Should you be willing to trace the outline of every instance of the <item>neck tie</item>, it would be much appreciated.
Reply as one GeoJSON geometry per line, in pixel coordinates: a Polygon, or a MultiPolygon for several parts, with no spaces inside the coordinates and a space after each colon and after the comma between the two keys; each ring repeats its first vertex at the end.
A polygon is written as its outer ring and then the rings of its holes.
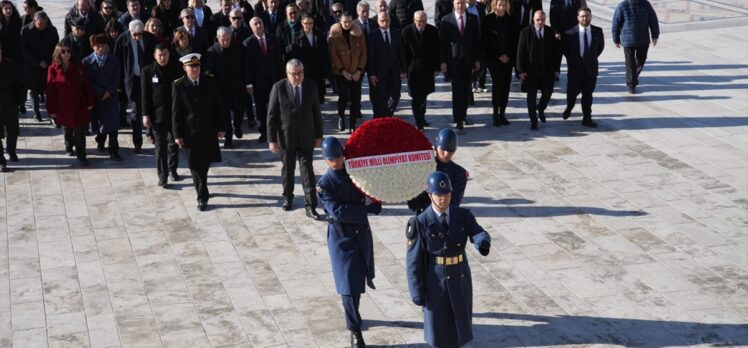
{"type": "Polygon", "coordinates": [[[194,87],[197,88],[199,87],[199,83],[198,80],[194,80],[193,83],[194,87]]]}
{"type": "Polygon", "coordinates": [[[294,87],[294,98],[296,106],[299,107],[301,106],[301,99],[300,90],[299,86],[295,86],[297,87],[294,87]]]}
{"type": "Polygon", "coordinates": [[[459,18],[460,22],[459,25],[459,29],[461,36],[464,32],[464,25],[463,16],[460,16],[459,18]]]}
{"type": "Polygon", "coordinates": [[[537,29],[537,35],[538,39],[542,39],[543,37],[542,38],[542,33],[541,29],[537,29]]]}
{"type": "Polygon", "coordinates": [[[388,31],[384,31],[384,35],[385,43],[388,47],[390,45],[390,41],[389,38],[388,31]]]}
{"type": "Polygon", "coordinates": [[[271,14],[271,18],[270,25],[271,23],[271,28],[275,26],[276,19],[275,17],[275,13],[273,13],[271,14]]]}
{"type": "Polygon", "coordinates": [[[263,55],[266,55],[267,51],[267,49],[265,43],[264,38],[259,38],[261,51],[263,55]]]}
{"type": "Polygon", "coordinates": [[[589,42],[587,34],[587,29],[585,28],[583,32],[583,45],[582,58],[586,54],[589,48],[589,42]]]}
{"type": "Polygon", "coordinates": [[[366,33],[368,33],[367,29],[367,25],[366,21],[362,21],[361,23],[362,23],[363,32],[366,33]]]}
{"type": "Polygon", "coordinates": [[[447,215],[446,213],[442,213],[440,217],[441,223],[442,228],[446,231],[450,230],[447,222],[447,215]]]}

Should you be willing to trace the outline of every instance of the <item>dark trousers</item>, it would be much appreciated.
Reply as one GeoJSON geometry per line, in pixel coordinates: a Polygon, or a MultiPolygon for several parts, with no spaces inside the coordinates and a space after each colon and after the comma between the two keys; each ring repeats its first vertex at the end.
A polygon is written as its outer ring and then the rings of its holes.
{"type": "Polygon", "coordinates": [[[345,112],[350,102],[350,111],[351,127],[355,126],[355,121],[361,118],[361,100],[362,84],[363,76],[359,81],[347,80],[342,76],[336,76],[335,77],[339,97],[337,105],[338,116],[341,118],[345,117],[345,112]]]}
{"type": "Polygon", "coordinates": [[[108,147],[107,149],[109,154],[117,154],[119,149],[118,136],[118,131],[114,131],[107,133],[100,133],[96,135],[95,139],[98,145],[103,146],[108,138],[108,147]]]}
{"type": "Polygon", "coordinates": [[[341,295],[342,299],[342,303],[344,308],[346,323],[346,327],[350,330],[360,330],[361,328],[362,320],[359,311],[360,298],[361,296],[359,293],[354,295],[341,295]]]}
{"type": "Polygon", "coordinates": [[[64,138],[66,150],[71,150],[74,148],[76,153],[76,157],[80,159],[86,158],[86,142],[85,133],[87,128],[87,124],[77,128],[64,128],[64,138]]]}
{"type": "MultiPolygon", "coordinates": [[[[4,133],[6,140],[6,149],[8,154],[16,154],[17,142],[20,130],[19,125],[19,118],[18,114],[17,109],[11,109],[8,113],[4,115],[0,115],[0,119],[4,119],[5,123],[0,130],[0,139],[4,133]]],[[[0,156],[2,156],[2,149],[0,149],[0,156]]]]}
{"type": "Polygon", "coordinates": [[[527,94],[526,100],[527,102],[528,114],[532,124],[537,124],[538,120],[536,113],[537,110],[544,111],[546,108],[552,96],[554,81],[554,77],[553,73],[546,73],[545,75],[539,76],[528,75],[524,82],[525,87],[527,94]],[[539,89],[541,93],[541,97],[539,102],[537,102],[537,93],[539,89]]]}
{"type": "Polygon", "coordinates": [[[259,124],[258,129],[261,136],[267,136],[267,117],[269,98],[270,90],[266,90],[255,90],[253,94],[254,97],[256,116],[259,124]]]}
{"type": "Polygon", "coordinates": [[[508,102],[512,78],[513,65],[509,62],[507,63],[503,63],[499,61],[491,62],[488,66],[492,79],[493,86],[492,87],[492,98],[493,112],[494,116],[504,115],[508,102]]]}
{"type": "Polygon", "coordinates": [[[282,174],[283,196],[287,199],[293,199],[294,179],[296,164],[298,158],[301,179],[305,197],[305,206],[317,207],[317,202],[316,191],[314,187],[316,182],[312,164],[313,156],[313,151],[307,152],[287,149],[282,151],[281,155],[282,163],[282,174]]]}
{"type": "Polygon", "coordinates": [[[237,129],[241,131],[242,124],[244,116],[244,110],[242,106],[237,106],[231,107],[231,105],[227,105],[226,110],[226,133],[225,137],[227,142],[231,142],[233,138],[234,129],[237,129]]]}
{"type": "Polygon", "coordinates": [[[593,100],[593,93],[596,86],[597,77],[584,76],[574,77],[569,76],[567,83],[567,100],[566,111],[569,112],[573,109],[576,103],[577,96],[581,90],[582,96],[582,101],[581,99],[583,116],[586,119],[591,118],[591,108],[593,100]]]}
{"type": "Polygon", "coordinates": [[[143,131],[142,118],[143,114],[142,111],[141,96],[140,77],[136,76],[132,76],[133,84],[130,99],[135,105],[134,106],[133,112],[130,117],[132,129],[132,141],[135,149],[141,149],[143,142],[143,131]]]}
{"type": "Polygon", "coordinates": [[[472,95],[471,85],[472,77],[472,72],[471,65],[463,60],[459,63],[449,65],[448,67],[449,77],[451,77],[453,121],[456,123],[460,123],[464,121],[466,117],[469,102],[472,95]]]}
{"type": "Polygon", "coordinates": [[[179,155],[178,152],[178,147],[174,140],[171,126],[160,124],[154,124],[152,127],[153,131],[155,151],[155,158],[158,177],[161,182],[165,182],[167,179],[168,173],[177,171],[179,155]]]}
{"type": "Polygon", "coordinates": [[[194,165],[190,167],[190,171],[193,181],[194,187],[196,191],[197,195],[197,200],[200,202],[208,202],[209,196],[208,185],[207,180],[208,176],[209,164],[202,164],[198,165],[194,165]]]}
{"type": "Polygon", "coordinates": [[[425,120],[425,116],[427,103],[427,98],[428,94],[422,91],[418,90],[411,90],[410,92],[411,98],[412,96],[411,108],[415,118],[417,125],[422,126],[425,120]]]}
{"type": "Polygon", "coordinates": [[[393,116],[396,107],[401,95],[401,85],[398,73],[390,76],[377,76],[379,79],[377,86],[372,87],[373,101],[373,117],[376,118],[380,117],[393,116]]]}
{"type": "Polygon", "coordinates": [[[477,86],[481,88],[485,88],[486,84],[486,75],[487,71],[485,62],[481,60],[481,68],[478,70],[473,72],[472,75],[472,83],[473,85],[477,84],[477,86]]]}
{"type": "Polygon", "coordinates": [[[33,105],[33,109],[35,113],[35,115],[39,115],[39,117],[41,117],[40,110],[40,99],[41,99],[44,92],[43,90],[35,90],[31,89],[30,92],[32,100],[33,105]]]}
{"type": "Polygon", "coordinates": [[[126,126],[127,124],[127,109],[129,100],[126,93],[122,91],[118,91],[119,105],[119,113],[120,125],[122,126],[126,126]]]}
{"type": "Polygon", "coordinates": [[[255,119],[255,113],[253,104],[254,104],[253,96],[250,95],[247,99],[247,103],[245,111],[245,114],[248,120],[252,120],[255,119]]]}
{"type": "Polygon", "coordinates": [[[320,104],[324,103],[324,101],[326,93],[326,89],[325,82],[324,78],[315,76],[314,78],[308,76],[305,78],[308,78],[314,82],[317,87],[317,91],[320,104]]]}
{"type": "Polygon", "coordinates": [[[634,87],[639,84],[638,78],[645,64],[649,46],[634,47],[624,47],[625,60],[626,82],[627,86],[634,87]]]}

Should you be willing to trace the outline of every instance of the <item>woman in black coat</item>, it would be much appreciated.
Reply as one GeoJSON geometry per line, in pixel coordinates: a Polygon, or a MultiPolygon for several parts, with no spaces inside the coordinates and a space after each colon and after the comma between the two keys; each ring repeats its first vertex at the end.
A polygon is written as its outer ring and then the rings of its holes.
{"type": "Polygon", "coordinates": [[[492,97],[493,113],[493,125],[497,126],[510,124],[505,115],[512,76],[512,72],[516,55],[518,27],[516,20],[511,14],[508,0],[495,0],[492,12],[485,17],[482,30],[482,46],[485,59],[493,81],[492,97]]]}
{"type": "Polygon", "coordinates": [[[23,57],[23,67],[24,81],[26,86],[31,92],[36,121],[42,122],[42,117],[39,108],[40,99],[42,94],[46,88],[47,72],[48,67],[52,62],[52,54],[59,40],[57,29],[51,25],[45,12],[39,11],[34,14],[34,20],[30,23],[22,28],[21,33],[21,45],[23,57]]]}

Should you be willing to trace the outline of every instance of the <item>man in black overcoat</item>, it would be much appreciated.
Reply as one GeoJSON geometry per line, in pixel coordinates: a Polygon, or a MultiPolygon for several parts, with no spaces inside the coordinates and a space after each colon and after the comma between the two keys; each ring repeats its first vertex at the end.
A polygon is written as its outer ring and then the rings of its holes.
{"type": "Polygon", "coordinates": [[[0,172],[7,172],[6,161],[3,152],[2,138],[6,138],[7,150],[9,157],[11,161],[18,161],[16,150],[16,146],[19,133],[19,115],[17,106],[24,101],[26,91],[22,88],[20,71],[15,61],[4,58],[3,53],[2,46],[0,46],[0,81],[0,172]]]}
{"type": "Polygon", "coordinates": [[[436,27],[427,23],[428,18],[425,11],[419,11],[414,14],[414,22],[403,29],[401,35],[401,66],[406,70],[409,93],[412,99],[412,109],[417,127],[421,129],[428,125],[425,119],[427,96],[435,90],[435,75],[440,70],[439,33],[436,27]]]}
{"type": "Polygon", "coordinates": [[[176,80],[173,84],[172,91],[172,124],[175,141],[180,148],[186,148],[188,165],[191,172],[195,189],[197,193],[197,210],[206,211],[209,197],[209,193],[207,185],[207,177],[210,163],[222,161],[218,139],[225,136],[225,122],[220,94],[216,79],[209,75],[201,74],[200,59],[200,54],[192,53],[180,58],[186,75],[176,80]]]}
{"type": "Polygon", "coordinates": [[[39,106],[40,100],[46,88],[47,72],[48,66],[52,64],[52,55],[55,47],[59,40],[56,28],[49,23],[49,19],[44,11],[39,11],[34,14],[32,22],[24,26],[21,31],[21,47],[23,54],[23,80],[25,87],[30,90],[35,114],[35,120],[42,123],[42,118],[39,106]]]}
{"type": "Polygon", "coordinates": [[[325,91],[325,79],[330,76],[329,52],[326,37],[314,25],[314,20],[305,14],[301,19],[302,30],[295,39],[291,55],[291,58],[296,58],[300,60],[305,67],[305,78],[315,83],[317,87],[317,91],[320,103],[324,103],[325,91]]]}

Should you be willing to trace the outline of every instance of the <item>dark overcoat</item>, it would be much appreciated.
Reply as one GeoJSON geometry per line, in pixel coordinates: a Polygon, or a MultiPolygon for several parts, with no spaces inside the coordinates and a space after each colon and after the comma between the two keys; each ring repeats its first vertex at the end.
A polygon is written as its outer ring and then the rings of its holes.
{"type": "Polygon", "coordinates": [[[240,42],[232,41],[228,48],[222,48],[219,43],[213,44],[202,59],[203,63],[202,67],[203,72],[214,75],[218,81],[223,101],[226,105],[228,110],[242,110],[247,106],[249,94],[248,96],[245,86],[250,83],[249,70],[245,63],[244,54],[244,50],[240,42]]]}
{"type": "Polygon", "coordinates": [[[410,92],[417,91],[427,94],[434,92],[435,88],[434,72],[440,71],[439,33],[437,28],[429,24],[420,36],[414,24],[406,26],[402,31],[401,46],[401,66],[406,70],[408,78],[408,87],[410,92]]]}
{"type": "Polygon", "coordinates": [[[448,231],[443,228],[434,210],[429,208],[410,221],[407,234],[408,240],[406,271],[410,294],[414,303],[424,307],[424,336],[427,343],[439,347],[461,346],[472,340],[472,279],[465,249],[468,237],[477,249],[490,246],[491,237],[476,221],[473,213],[464,208],[450,207],[448,211],[448,231]],[[451,265],[437,264],[437,257],[460,257],[464,259],[459,263],[451,265]]]}
{"type": "Polygon", "coordinates": [[[310,45],[309,41],[303,31],[297,34],[294,43],[291,58],[296,58],[302,61],[304,68],[305,77],[317,82],[321,81],[322,79],[330,76],[329,52],[326,38],[319,31],[313,30],[314,46],[310,45]]]}
{"type": "Polygon", "coordinates": [[[20,72],[15,62],[8,59],[2,59],[0,62],[0,88],[0,138],[4,137],[5,125],[10,124],[17,124],[19,115],[17,106],[21,104],[26,97],[26,90],[22,88],[20,72]]]}
{"type": "Polygon", "coordinates": [[[50,65],[52,64],[52,55],[55,47],[59,40],[57,29],[50,24],[43,30],[38,30],[32,22],[22,28],[21,35],[21,43],[23,55],[23,74],[25,85],[28,89],[39,91],[43,91],[46,85],[47,73],[47,69],[42,69],[38,64],[43,61],[50,65]]]}
{"type": "Polygon", "coordinates": [[[217,134],[220,131],[225,131],[226,122],[224,116],[222,103],[216,80],[212,76],[201,74],[199,81],[199,87],[194,87],[187,77],[182,77],[173,82],[172,89],[172,126],[174,139],[184,139],[187,154],[188,166],[192,168],[206,168],[210,163],[222,161],[217,134]]]}
{"type": "Polygon", "coordinates": [[[153,123],[171,128],[172,116],[172,86],[175,80],[185,75],[180,64],[170,60],[168,64],[164,67],[160,66],[157,62],[150,64],[142,69],[141,78],[142,105],[143,115],[151,117],[153,123]]]}
{"type": "Polygon", "coordinates": [[[328,169],[318,182],[317,191],[319,201],[327,214],[329,223],[327,233],[328,248],[337,292],[342,295],[354,295],[364,293],[366,284],[373,286],[373,281],[375,274],[373,244],[372,234],[367,215],[367,207],[365,203],[365,197],[353,184],[345,169],[338,170],[328,169]]]}
{"type": "MultiPolygon", "coordinates": [[[[133,95],[133,85],[136,83],[134,78],[135,58],[131,47],[135,41],[129,31],[125,31],[117,39],[113,53],[119,60],[122,66],[122,80],[126,94],[132,100],[136,100],[133,95]]],[[[142,40],[143,44],[142,56],[140,59],[141,64],[139,65],[141,69],[155,60],[154,55],[154,50],[156,43],[156,38],[151,33],[143,32],[142,40]]]]}
{"type": "Polygon", "coordinates": [[[120,125],[119,114],[119,99],[117,96],[117,90],[120,85],[120,70],[121,66],[118,58],[112,55],[108,55],[103,64],[99,65],[93,53],[83,59],[83,63],[91,80],[92,88],[96,102],[92,111],[91,117],[95,124],[99,126],[99,133],[110,133],[118,130],[120,125]],[[110,97],[105,100],[101,100],[102,96],[109,91],[110,97]]]}

